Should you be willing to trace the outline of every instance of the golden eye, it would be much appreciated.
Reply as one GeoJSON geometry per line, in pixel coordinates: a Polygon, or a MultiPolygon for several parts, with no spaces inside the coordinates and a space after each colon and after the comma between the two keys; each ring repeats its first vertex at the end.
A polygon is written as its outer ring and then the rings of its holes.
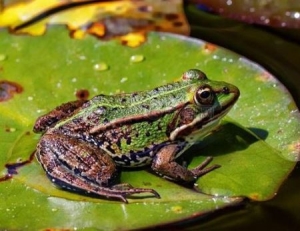
{"type": "Polygon", "coordinates": [[[212,104],[212,103],[214,99],[214,94],[211,88],[207,86],[203,86],[205,87],[201,87],[197,90],[195,95],[194,98],[195,103],[199,105],[207,105],[212,104]]]}

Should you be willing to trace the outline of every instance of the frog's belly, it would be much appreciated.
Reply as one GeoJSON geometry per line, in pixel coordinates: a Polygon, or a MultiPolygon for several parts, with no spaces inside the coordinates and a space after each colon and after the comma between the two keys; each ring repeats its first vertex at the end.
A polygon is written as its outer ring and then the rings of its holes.
{"type": "MultiPolygon", "coordinates": [[[[152,145],[152,146],[139,151],[134,152],[132,151],[128,153],[122,154],[118,153],[118,154],[110,152],[109,150],[105,150],[113,159],[118,166],[127,167],[131,168],[132,167],[139,167],[146,166],[151,164],[153,159],[158,152],[165,146],[169,145],[171,144],[168,140],[167,142],[162,143],[160,144],[152,145]]],[[[176,144],[178,148],[176,153],[174,153],[174,157],[175,159],[181,155],[189,146],[185,141],[181,141],[179,142],[172,142],[173,145],[174,144],[176,144]]]]}
{"type": "Polygon", "coordinates": [[[105,151],[107,153],[110,155],[118,166],[127,167],[139,167],[146,166],[151,164],[154,157],[161,148],[169,144],[167,143],[163,143],[155,145],[151,147],[144,148],[143,150],[134,151],[130,151],[125,153],[114,153],[109,150],[102,147],[105,151]]]}

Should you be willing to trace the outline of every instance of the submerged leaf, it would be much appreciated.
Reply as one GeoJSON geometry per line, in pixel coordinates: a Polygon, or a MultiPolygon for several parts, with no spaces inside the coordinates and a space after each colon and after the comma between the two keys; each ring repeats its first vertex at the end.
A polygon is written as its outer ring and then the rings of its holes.
{"type": "Polygon", "coordinates": [[[93,0],[83,1],[69,1],[66,3],[56,0],[47,1],[39,0],[35,0],[28,2],[21,2],[9,5],[0,13],[0,27],[9,27],[13,33],[27,33],[31,35],[41,35],[45,33],[48,24],[66,24],[73,38],[81,39],[87,34],[91,34],[101,39],[107,40],[113,38],[117,38],[121,43],[131,47],[135,47],[146,41],[146,32],[155,30],[185,34],[189,34],[189,28],[181,6],[182,1],[178,0],[164,1],[151,1],[147,0],[139,1],[97,1],[93,0]]]}
{"type": "Polygon", "coordinates": [[[299,1],[295,0],[281,1],[277,0],[261,1],[234,0],[222,1],[197,0],[193,2],[197,2],[199,4],[199,8],[212,11],[220,14],[223,16],[242,21],[249,23],[254,23],[263,25],[267,26],[287,28],[292,28],[299,29],[300,25],[300,12],[299,10],[300,6],[299,1]]]}

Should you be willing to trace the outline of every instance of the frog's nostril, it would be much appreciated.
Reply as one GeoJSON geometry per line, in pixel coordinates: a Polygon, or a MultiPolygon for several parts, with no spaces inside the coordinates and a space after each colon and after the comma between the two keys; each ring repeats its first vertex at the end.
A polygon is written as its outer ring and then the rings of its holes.
{"type": "Polygon", "coordinates": [[[227,94],[231,93],[230,92],[229,88],[227,87],[223,87],[222,92],[222,93],[227,94]]]}

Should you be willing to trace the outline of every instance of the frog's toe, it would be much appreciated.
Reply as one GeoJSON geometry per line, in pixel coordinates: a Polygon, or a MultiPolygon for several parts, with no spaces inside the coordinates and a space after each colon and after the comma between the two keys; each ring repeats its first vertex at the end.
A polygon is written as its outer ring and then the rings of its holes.
{"type": "Polygon", "coordinates": [[[141,190],[144,190],[140,193],[147,192],[153,194],[154,196],[155,197],[159,199],[161,198],[159,193],[155,190],[153,189],[141,188],[141,190]]]}
{"type": "Polygon", "coordinates": [[[156,198],[160,198],[160,194],[153,189],[147,188],[136,188],[131,185],[127,183],[121,183],[123,184],[118,184],[111,187],[111,189],[116,191],[118,194],[126,196],[132,195],[136,194],[147,193],[153,194],[156,198]]]}
{"type": "Polygon", "coordinates": [[[199,177],[204,175],[222,166],[216,164],[208,167],[207,166],[213,159],[213,157],[207,157],[200,165],[190,171],[194,174],[194,175],[196,178],[200,178],[199,177]]]}
{"type": "Polygon", "coordinates": [[[151,193],[157,198],[160,199],[161,198],[159,193],[152,189],[151,193]]]}
{"type": "Polygon", "coordinates": [[[133,188],[129,190],[127,190],[129,191],[124,194],[131,195],[143,193],[148,193],[153,194],[156,198],[160,198],[160,197],[159,193],[154,190],[155,189],[145,188],[133,188]]]}
{"type": "Polygon", "coordinates": [[[119,190],[119,191],[132,189],[134,188],[131,184],[127,183],[122,183],[114,185],[111,187],[111,188],[115,190],[119,190]]]}
{"type": "Polygon", "coordinates": [[[118,199],[127,204],[128,204],[128,201],[125,196],[122,195],[118,195],[113,198],[118,199]]]}

